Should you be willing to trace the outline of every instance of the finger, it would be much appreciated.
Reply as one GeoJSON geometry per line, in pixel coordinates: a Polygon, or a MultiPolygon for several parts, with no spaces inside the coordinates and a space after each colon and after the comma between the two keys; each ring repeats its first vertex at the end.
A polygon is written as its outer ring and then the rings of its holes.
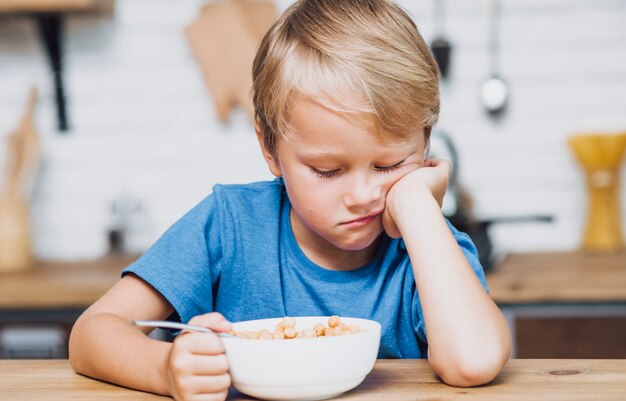
{"type": "Polygon", "coordinates": [[[221,313],[215,312],[205,314],[196,316],[191,319],[188,324],[200,326],[209,328],[216,331],[225,332],[232,330],[232,323],[227,320],[221,313]]]}
{"type": "Polygon", "coordinates": [[[434,167],[438,165],[444,159],[440,159],[438,158],[435,157],[427,159],[424,162],[424,166],[427,167],[434,167]]]}
{"type": "Polygon", "coordinates": [[[170,363],[169,368],[176,376],[181,377],[195,375],[201,376],[210,375],[219,375],[227,373],[229,369],[229,362],[227,356],[224,354],[212,355],[199,355],[189,354],[184,357],[175,357],[170,363]]]}
{"type": "Polygon", "coordinates": [[[400,238],[401,234],[395,223],[388,212],[386,208],[382,216],[382,220],[383,228],[389,237],[394,238],[400,238]]]}
{"type": "Polygon", "coordinates": [[[195,392],[199,389],[193,388],[187,386],[191,385],[189,380],[187,380],[184,388],[176,389],[172,394],[173,398],[177,401],[225,401],[228,397],[228,388],[219,391],[211,392],[205,392],[199,393],[195,392]]]}
{"type": "Polygon", "coordinates": [[[217,355],[196,355],[187,363],[190,363],[188,367],[194,375],[206,376],[207,375],[219,375],[227,373],[229,369],[229,361],[226,355],[222,353],[217,355]]]}
{"type": "Polygon", "coordinates": [[[224,353],[224,345],[219,337],[212,333],[183,332],[175,341],[177,346],[182,349],[193,354],[202,355],[215,355],[224,353]]]}
{"type": "Polygon", "coordinates": [[[434,158],[432,159],[428,159],[427,161],[428,167],[436,167],[445,168],[449,170],[451,165],[449,161],[444,159],[434,158]]]}
{"type": "Polygon", "coordinates": [[[228,390],[225,391],[217,393],[203,394],[198,394],[194,395],[189,398],[189,401],[223,401],[227,399],[228,394],[228,390]]]}
{"type": "Polygon", "coordinates": [[[193,389],[190,392],[194,395],[206,395],[216,393],[221,393],[227,391],[231,384],[231,379],[230,374],[226,373],[226,374],[217,375],[195,376],[188,378],[186,383],[189,389],[193,389]]]}

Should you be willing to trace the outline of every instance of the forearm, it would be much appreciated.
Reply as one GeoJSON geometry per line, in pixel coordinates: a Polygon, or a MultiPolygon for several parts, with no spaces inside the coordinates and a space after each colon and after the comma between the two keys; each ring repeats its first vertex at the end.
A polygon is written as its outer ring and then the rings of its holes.
{"type": "Polygon", "coordinates": [[[449,384],[462,385],[474,385],[491,380],[507,360],[510,352],[510,336],[505,320],[497,307],[484,290],[447,225],[435,199],[428,194],[423,194],[419,203],[406,208],[397,224],[406,245],[413,268],[424,316],[429,346],[429,359],[434,370],[449,384]]]}
{"type": "Polygon", "coordinates": [[[79,373],[102,380],[128,387],[159,394],[168,394],[168,389],[165,373],[166,364],[171,344],[166,342],[154,340],[150,338],[122,318],[110,313],[96,313],[88,316],[82,316],[75,325],[70,338],[69,349],[69,356],[72,367],[79,373]]]}

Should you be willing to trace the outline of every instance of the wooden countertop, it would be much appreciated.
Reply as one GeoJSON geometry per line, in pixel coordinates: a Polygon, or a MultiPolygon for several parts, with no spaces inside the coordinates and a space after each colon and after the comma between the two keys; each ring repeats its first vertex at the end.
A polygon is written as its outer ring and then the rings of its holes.
{"type": "Polygon", "coordinates": [[[552,253],[510,253],[487,277],[491,297],[499,304],[554,303],[626,303],[626,251],[617,253],[596,253],[574,252],[552,253]]]}
{"type": "Polygon", "coordinates": [[[32,269],[25,271],[0,273],[0,309],[24,309],[85,308],[93,303],[111,287],[120,277],[120,271],[138,257],[112,257],[86,262],[37,262],[32,269]]]}
{"type": "MultiPolygon", "coordinates": [[[[588,254],[581,252],[565,252],[561,253],[516,253],[508,255],[487,277],[492,298],[499,304],[576,303],[626,303],[626,252],[610,254],[588,254]]],[[[136,256],[110,257],[98,260],[82,262],[38,262],[31,270],[20,272],[0,273],[0,309],[44,309],[85,308],[94,302],[118,280],[120,271],[138,257],[136,256]]]]}
{"type": "MultiPolygon", "coordinates": [[[[626,360],[525,360],[510,360],[496,379],[490,384],[475,388],[458,388],[445,385],[435,377],[426,360],[378,360],[374,369],[360,386],[332,400],[386,400],[390,401],[411,400],[447,400],[502,401],[539,401],[570,400],[623,401],[626,393],[626,360]]],[[[62,401],[74,399],[87,399],[91,401],[112,400],[138,401],[142,400],[166,400],[170,398],[132,390],[80,376],[71,369],[67,360],[0,360],[0,399],[16,401],[62,401]]],[[[252,400],[233,390],[227,400],[234,401],[252,400]]]]}

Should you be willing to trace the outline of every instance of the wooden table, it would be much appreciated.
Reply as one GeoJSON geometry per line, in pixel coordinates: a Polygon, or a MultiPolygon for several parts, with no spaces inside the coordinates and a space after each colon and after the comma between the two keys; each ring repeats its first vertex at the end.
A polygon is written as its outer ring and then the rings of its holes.
{"type": "MultiPolygon", "coordinates": [[[[623,401],[626,394],[626,360],[511,360],[491,385],[474,388],[458,388],[445,385],[437,379],[425,360],[378,360],[374,369],[361,385],[333,400],[387,400],[391,401],[410,400],[474,400],[539,401],[570,400],[623,401]]],[[[67,360],[2,360],[0,364],[0,400],[23,401],[59,401],[83,399],[92,401],[109,400],[142,401],[170,399],[109,384],[84,377],[73,372],[67,360]]],[[[227,399],[235,401],[252,399],[233,390],[227,399]]]]}

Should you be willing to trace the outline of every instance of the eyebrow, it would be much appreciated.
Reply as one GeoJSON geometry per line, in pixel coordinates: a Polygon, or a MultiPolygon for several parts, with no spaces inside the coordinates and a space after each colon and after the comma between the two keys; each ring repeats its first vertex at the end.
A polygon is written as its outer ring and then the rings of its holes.
{"type": "Polygon", "coordinates": [[[303,157],[311,158],[328,157],[341,157],[341,154],[339,153],[328,150],[312,151],[302,150],[304,151],[298,151],[298,154],[303,157]]]}

